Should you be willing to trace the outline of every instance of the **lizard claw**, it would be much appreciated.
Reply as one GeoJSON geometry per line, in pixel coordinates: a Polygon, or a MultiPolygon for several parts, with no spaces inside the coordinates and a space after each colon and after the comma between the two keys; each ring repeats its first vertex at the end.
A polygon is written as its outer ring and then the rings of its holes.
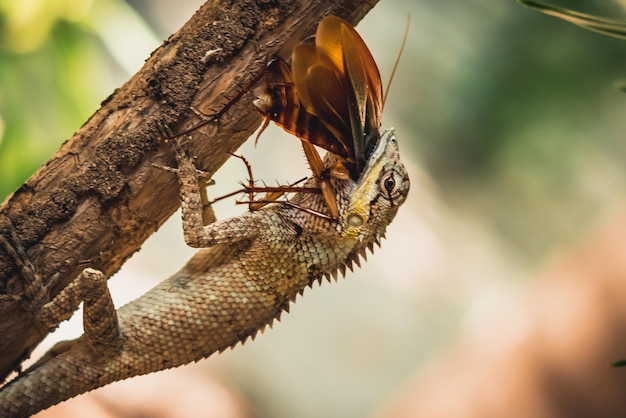
{"type": "Polygon", "coordinates": [[[156,163],[152,162],[151,165],[156,168],[164,170],[170,172],[174,173],[178,173],[179,169],[174,167],[169,166],[156,163]]]}
{"type": "MultiPolygon", "coordinates": [[[[214,179],[211,178],[211,174],[205,171],[197,169],[192,163],[188,164],[196,173],[198,179],[203,180],[207,186],[214,185],[215,183],[214,179]]],[[[181,174],[181,167],[173,167],[156,163],[150,163],[153,167],[167,171],[176,174],[181,174]]]]}
{"type": "Polygon", "coordinates": [[[187,152],[182,147],[179,141],[172,141],[171,144],[175,152],[178,167],[173,167],[157,163],[151,163],[152,166],[178,175],[185,173],[187,174],[192,173],[206,185],[212,185],[216,182],[211,178],[211,174],[205,171],[196,168],[193,162],[193,157],[189,156],[187,152]]]}

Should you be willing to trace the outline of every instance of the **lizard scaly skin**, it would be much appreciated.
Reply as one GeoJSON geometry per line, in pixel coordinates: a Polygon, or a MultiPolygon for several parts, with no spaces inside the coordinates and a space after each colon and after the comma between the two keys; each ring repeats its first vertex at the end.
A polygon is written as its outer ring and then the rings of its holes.
{"type": "MultiPolygon", "coordinates": [[[[289,204],[276,204],[203,227],[197,173],[189,158],[178,155],[178,175],[180,180],[185,238],[189,245],[206,248],[195,254],[182,269],[140,297],[115,311],[102,273],[89,268],[54,299],[42,308],[43,316],[53,316],[59,320],[68,316],[80,302],[84,302],[84,335],[76,340],[60,343],[34,365],[0,389],[0,417],[25,417],[77,395],[116,381],[194,362],[244,341],[276,320],[295,298],[314,282],[343,273],[377,244],[408,193],[409,181],[404,167],[401,163],[393,130],[388,130],[383,135],[358,182],[332,179],[341,217],[337,223],[316,215],[314,211],[325,213],[326,207],[321,195],[309,193],[294,194],[289,204]],[[63,314],[53,314],[63,305],[63,314]]],[[[334,161],[331,154],[326,160],[327,167],[334,161]]],[[[307,185],[314,186],[316,181],[309,178],[307,185]]]]}

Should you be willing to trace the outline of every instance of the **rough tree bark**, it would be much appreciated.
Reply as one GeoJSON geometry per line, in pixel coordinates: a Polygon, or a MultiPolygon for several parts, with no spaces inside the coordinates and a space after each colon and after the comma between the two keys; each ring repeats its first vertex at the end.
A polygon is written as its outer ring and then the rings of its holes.
{"type": "MultiPolygon", "coordinates": [[[[101,270],[108,276],[114,273],[179,206],[178,186],[175,176],[151,164],[174,165],[172,149],[164,140],[167,132],[183,132],[221,108],[258,74],[272,55],[288,58],[293,47],[299,40],[313,33],[316,24],[325,14],[334,14],[356,24],[378,0],[333,0],[208,0],[182,28],[153,52],[139,72],[103,102],[101,107],[57,153],[0,206],[0,233],[12,242],[10,230],[14,228],[20,245],[24,247],[37,272],[41,275],[51,299],[87,265],[101,270]]],[[[28,303],[23,297],[24,282],[13,259],[0,246],[0,370],[0,380],[21,363],[45,335],[34,326],[28,303]]],[[[260,124],[261,118],[251,105],[253,97],[250,92],[222,115],[218,123],[211,123],[192,133],[188,148],[197,158],[197,166],[213,174],[260,124]]]]}

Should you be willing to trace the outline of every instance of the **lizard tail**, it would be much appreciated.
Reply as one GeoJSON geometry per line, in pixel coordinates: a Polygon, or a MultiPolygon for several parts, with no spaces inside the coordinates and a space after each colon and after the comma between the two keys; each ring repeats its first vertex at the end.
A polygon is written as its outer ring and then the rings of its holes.
{"type": "MultiPolygon", "coordinates": [[[[83,350],[70,349],[45,362],[45,367],[40,367],[37,363],[1,388],[0,389],[0,416],[4,418],[25,418],[65,400],[102,386],[109,382],[102,382],[97,374],[97,368],[93,367],[95,359],[83,350]],[[69,355],[73,358],[71,362],[66,360],[69,355]]],[[[72,343],[80,343],[80,340],[72,343]]]]}

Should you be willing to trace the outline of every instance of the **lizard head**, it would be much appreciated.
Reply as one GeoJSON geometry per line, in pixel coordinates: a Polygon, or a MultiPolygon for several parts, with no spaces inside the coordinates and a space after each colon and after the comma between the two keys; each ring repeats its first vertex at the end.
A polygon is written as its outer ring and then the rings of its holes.
{"type": "Polygon", "coordinates": [[[365,239],[375,239],[382,236],[387,226],[393,219],[399,207],[406,199],[409,189],[409,179],[404,165],[400,162],[397,142],[393,129],[388,129],[382,135],[376,147],[370,156],[361,175],[350,194],[347,209],[341,214],[342,236],[346,238],[352,238],[361,241],[365,239]]]}

